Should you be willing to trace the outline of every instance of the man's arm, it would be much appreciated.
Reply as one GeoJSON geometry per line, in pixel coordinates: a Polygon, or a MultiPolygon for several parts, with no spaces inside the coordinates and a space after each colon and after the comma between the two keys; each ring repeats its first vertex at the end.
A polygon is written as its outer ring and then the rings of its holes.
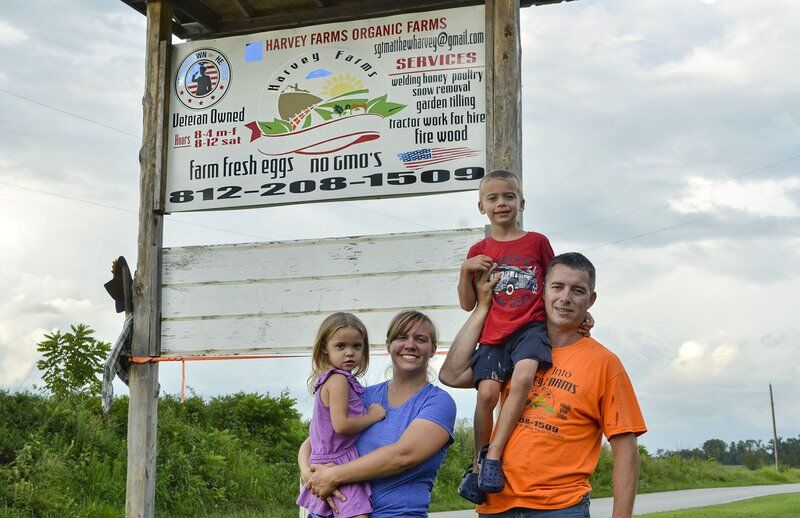
{"type": "Polygon", "coordinates": [[[631,432],[610,437],[609,441],[614,459],[613,482],[613,511],[612,518],[630,518],[632,515],[639,470],[639,455],[636,435],[631,432]]]}
{"type": "Polygon", "coordinates": [[[477,297],[477,305],[454,339],[447,354],[439,373],[439,380],[445,385],[458,388],[473,388],[473,379],[470,364],[486,318],[492,303],[492,289],[499,280],[499,276],[492,274],[492,269],[487,273],[478,273],[475,281],[477,297]]]}
{"type": "Polygon", "coordinates": [[[492,267],[493,263],[492,259],[488,256],[484,255],[476,255],[469,258],[463,262],[460,270],[459,281],[457,286],[457,290],[460,306],[466,311],[472,311],[475,307],[477,300],[476,286],[473,283],[473,277],[483,272],[487,271],[492,267]]]}

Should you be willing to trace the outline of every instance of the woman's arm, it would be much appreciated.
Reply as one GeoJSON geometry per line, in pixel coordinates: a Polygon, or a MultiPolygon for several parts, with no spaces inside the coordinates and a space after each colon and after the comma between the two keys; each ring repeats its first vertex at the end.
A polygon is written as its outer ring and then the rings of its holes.
{"type": "MultiPolygon", "coordinates": [[[[301,475],[301,480],[304,484],[311,478],[314,468],[309,465],[309,461],[311,452],[310,438],[306,438],[298,450],[298,463],[301,475]]],[[[338,513],[338,509],[336,505],[336,499],[345,502],[346,498],[342,493],[336,490],[326,498],[327,503],[335,513],[338,513]]]]}
{"type": "Polygon", "coordinates": [[[335,432],[342,435],[352,435],[360,432],[384,418],[386,414],[385,410],[379,403],[372,404],[366,414],[358,416],[348,416],[348,410],[350,394],[350,384],[343,374],[332,374],[322,386],[322,390],[327,390],[329,398],[329,404],[332,426],[335,432]]]}
{"type": "Polygon", "coordinates": [[[442,426],[426,419],[417,418],[413,420],[396,442],[379,448],[348,463],[329,467],[316,466],[307,484],[312,493],[321,498],[327,497],[340,485],[353,482],[365,481],[375,478],[398,474],[418,465],[431,457],[448,443],[451,435],[442,426]]]}

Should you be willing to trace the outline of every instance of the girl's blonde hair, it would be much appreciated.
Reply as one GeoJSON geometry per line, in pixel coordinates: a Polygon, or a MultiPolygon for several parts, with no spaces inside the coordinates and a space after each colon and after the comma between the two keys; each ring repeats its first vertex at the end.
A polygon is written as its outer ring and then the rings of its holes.
{"type": "Polygon", "coordinates": [[[362,321],[353,314],[342,312],[337,312],[328,316],[320,325],[312,349],[312,372],[308,379],[309,389],[313,392],[317,379],[325,372],[333,367],[328,359],[326,347],[328,342],[336,332],[342,329],[351,328],[359,332],[362,336],[364,344],[362,360],[352,373],[356,376],[361,376],[366,372],[369,362],[369,342],[367,330],[362,321]]]}

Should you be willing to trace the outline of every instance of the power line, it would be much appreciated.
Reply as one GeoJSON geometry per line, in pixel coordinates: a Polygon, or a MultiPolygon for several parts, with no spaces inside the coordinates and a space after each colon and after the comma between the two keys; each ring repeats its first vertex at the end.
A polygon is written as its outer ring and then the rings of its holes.
{"type": "Polygon", "coordinates": [[[351,206],[363,210],[377,214],[397,220],[403,222],[411,224],[430,230],[435,230],[437,229],[428,226],[417,223],[412,221],[397,217],[382,213],[378,211],[364,207],[359,206],[352,203],[346,202],[341,202],[345,205],[351,206]]]}
{"type": "MultiPolygon", "coordinates": [[[[110,209],[138,215],[138,211],[83,199],[42,190],[18,185],[0,180],[0,184],[23,190],[30,191],[73,201],[86,204],[98,206],[110,209]]],[[[205,225],[176,219],[167,215],[169,221],[182,224],[248,237],[270,241],[272,238],[264,236],[240,232],[222,228],[205,225]]]]}
{"type": "MultiPolygon", "coordinates": [[[[619,217],[630,214],[675,200],[681,197],[680,195],[670,197],[666,198],[608,216],[574,227],[566,229],[550,234],[551,236],[555,236],[581,229],[619,217]]],[[[738,179],[764,171],[774,167],[800,158],[800,153],[767,165],[717,182],[706,186],[707,189],[738,179]]]]}
{"type": "Polygon", "coordinates": [[[33,371],[36,366],[36,363],[34,362],[29,369],[27,373],[23,379],[19,382],[13,392],[19,392],[19,391],[24,385],[33,371]]]}
{"type": "Polygon", "coordinates": [[[50,105],[34,100],[4,89],[0,89],[1,92],[38,105],[47,108],[96,125],[122,134],[136,138],[137,140],[141,140],[141,136],[117,128],[88,118],[50,105]]]}
{"type": "MultiPolygon", "coordinates": [[[[754,205],[793,194],[798,191],[792,191],[787,194],[709,215],[678,224],[636,235],[617,241],[595,246],[584,250],[588,251],[620,243],[686,225],[754,205]]],[[[679,196],[674,196],[621,212],[568,229],[552,233],[551,237],[577,230],[665,203],[679,198],[679,196]]],[[[0,89],[4,93],[85,121],[141,140],[140,136],[124,131],[76,114],[31,99],[6,90],[0,89]]],[[[706,187],[709,188],[767,170],[771,168],[800,158],[800,153],[759,168],[716,182],[706,187]]],[[[129,212],[139,213],[131,210],[58,194],[46,191],[28,188],[0,181],[0,183],[10,186],[42,193],[86,203],[129,212]]],[[[412,221],[387,214],[351,203],[343,202],[344,204],[391,219],[411,224],[431,230],[435,229],[412,221]]],[[[226,229],[187,222],[170,218],[171,221],[243,236],[269,240],[267,237],[233,231],[226,229]]]]}
{"type": "MultiPolygon", "coordinates": [[[[625,366],[626,370],[632,370],[641,374],[648,379],[654,379],[660,383],[670,388],[671,392],[682,392],[694,398],[700,398],[715,403],[724,407],[732,402],[729,401],[725,402],[714,399],[694,391],[689,391],[672,382],[665,381],[653,373],[629,364],[625,366]]],[[[627,334],[618,329],[615,329],[623,338],[637,346],[633,351],[641,358],[645,361],[650,361],[645,355],[640,352],[647,347],[640,342],[632,338],[627,334]]],[[[750,386],[756,387],[755,383],[750,386]]]]}
{"type": "MultiPolygon", "coordinates": [[[[141,141],[141,136],[107,125],[86,117],[52,106],[0,88],[1,92],[35,104],[76,118],[107,129],[133,137],[141,141]]],[[[436,230],[430,227],[408,220],[363,207],[350,203],[344,204],[369,212],[383,216],[387,218],[411,224],[431,230],[436,230]]],[[[223,229],[217,229],[213,227],[205,227],[232,233],[252,237],[262,237],[253,235],[240,233],[235,231],[230,231],[223,229]]],[[[44,191],[37,191],[42,193],[57,195],[53,193],[48,193],[44,191]]],[[[76,200],[88,203],[94,203],[84,200],[76,200]]],[[[128,210],[115,207],[108,207],[121,210],[128,210]]]]}
{"type": "Polygon", "coordinates": [[[615,241],[594,246],[580,251],[585,252],[617,244],[636,239],[691,224],[718,216],[737,211],[762,203],[790,196],[800,191],[800,189],[796,189],[784,194],[766,199],[761,200],[740,206],[727,209],[726,210],[700,217],[676,224],[631,236],[615,241]]]}

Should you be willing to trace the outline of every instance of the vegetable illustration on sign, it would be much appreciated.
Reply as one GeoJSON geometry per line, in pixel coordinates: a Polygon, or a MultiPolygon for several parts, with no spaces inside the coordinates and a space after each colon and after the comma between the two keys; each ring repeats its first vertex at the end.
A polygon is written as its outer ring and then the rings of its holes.
{"type": "Polygon", "coordinates": [[[386,93],[375,95],[381,89],[386,90],[387,82],[372,64],[366,60],[341,50],[332,50],[327,58],[336,66],[336,73],[321,64],[323,58],[318,51],[288,63],[268,82],[261,100],[261,115],[272,115],[271,120],[254,121],[245,125],[251,130],[250,142],[263,138],[259,151],[266,155],[283,155],[293,153],[309,155],[321,155],[336,152],[354,145],[378,139],[384,126],[384,120],[403,110],[407,105],[389,101],[386,93]]]}

